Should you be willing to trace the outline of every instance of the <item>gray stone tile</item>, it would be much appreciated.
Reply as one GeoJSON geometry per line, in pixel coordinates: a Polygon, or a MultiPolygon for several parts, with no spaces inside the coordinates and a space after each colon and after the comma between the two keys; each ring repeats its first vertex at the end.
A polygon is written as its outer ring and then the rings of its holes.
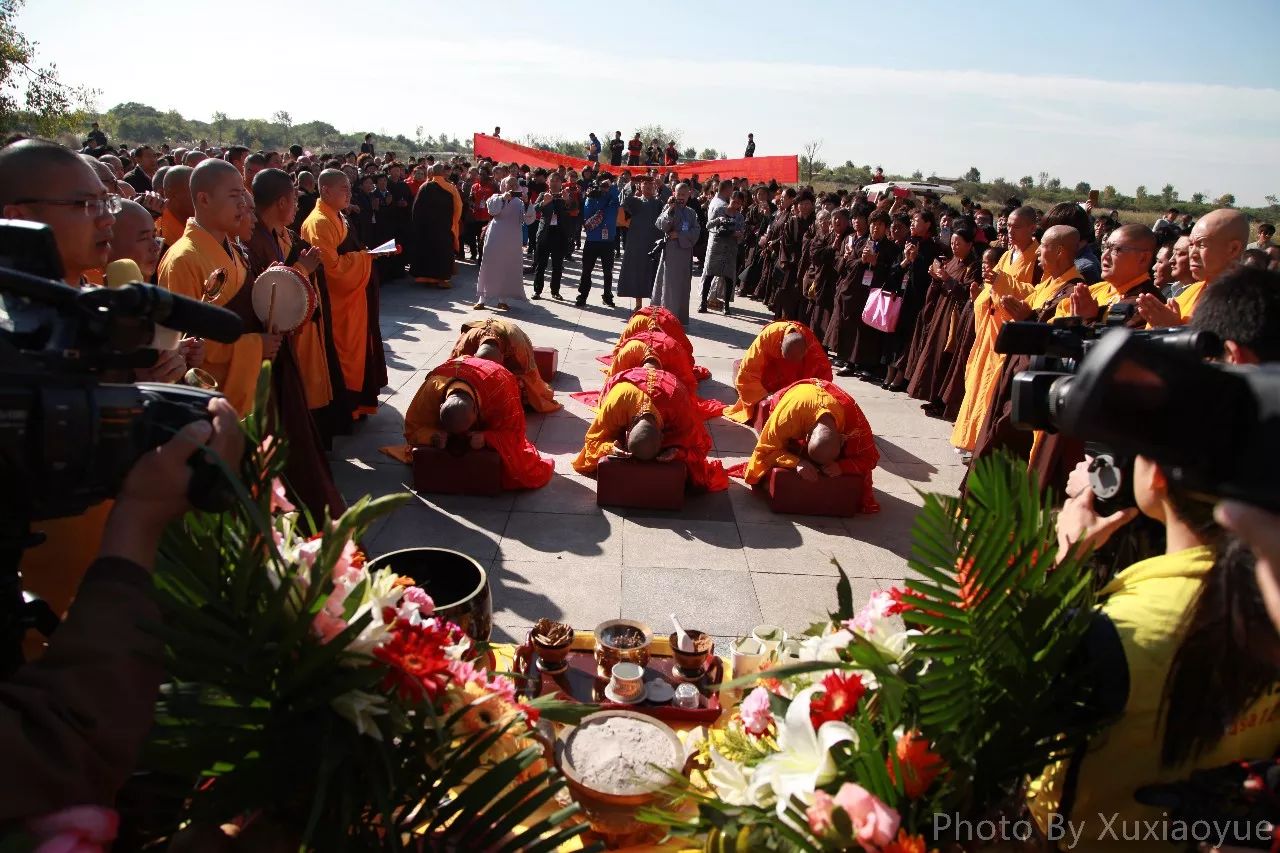
{"type": "Polygon", "coordinates": [[[628,518],[625,522],[623,540],[623,563],[628,566],[666,567],[690,569],[694,568],[727,571],[746,571],[747,565],[736,524],[723,522],[628,518]]]}
{"type": "MultiPolygon", "coordinates": [[[[813,622],[825,620],[830,612],[836,608],[836,578],[759,573],[753,572],[751,578],[760,607],[762,621],[781,626],[790,633],[801,633],[813,622]]],[[[859,605],[881,587],[874,579],[850,578],[855,606],[859,605]]]]}
{"type": "Polygon", "coordinates": [[[622,567],[599,560],[578,559],[552,562],[507,560],[499,557],[490,568],[490,579],[493,590],[494,622],[507,626],[531,626],[542,617],[564,621],[579,630],[590,630],[603,621],[620,617],[621,610],[622,567]]]}
{"type": "Polygon", "coordinates": [[[620,565],[623,545],[622,521],[616,517],[604,514],[594,515],[536,512],[512,512],[501,542],[501,552],[504,560],[530,561],[553,561],[577,558],[593,558],[620,565]]]}
{"type": "Polygon", "coordinates": [[[709,422],[709,429],[716,451],[739,453],[747,455],[752,454],[757,442],[757,436],[751,429],[745,426],[721,418],[709,422]]]}
{"type": "Polygon", "coordinates": [[[752,627],[762,621],[760,607],[749,573],[728,573],[705,569],[645,568],[628,567],[623,570],[621,607],[623,616],[645,622],[656,633],[669,634],[673,629],[668,615],[674,611],[685,628],[704,631],[718,636],[737,636],[747,634],[752,627]]]}
{"type": "Polygon", "coordinates": [[[499,540],[508,521],[508,513],[500,511],[471,511],[462,516],[445,512],[421,503],[413,503],[394,512],[387,520],[370,545],[372,556],[400,549],[414,547],[445,547],[465,553],[485,565],[497,554],[499,540]]]}
{"type": "Polygon", "coordinates": [[[783,574],[837,576],[837,570],[831,561],[848,545],[849,535],[839,519],[829,519],[820,526],[791,522],[780,524],[738,524],[748,565],[751,571],[783,574]]]}
{"type": "Polygon", "coordinates": [[[335,483],[343,497],[350,503],[367,494],[377,496],[405,491],[412,491],[412,473],[409,466],[370,465],[359,458],[331,460],[331,468],[335,483]]]}
{"type": "Polygon", "coordinates": [[[395,447],[404,445],[403,435],[390,432],[363,431],[362,424],[356,426],[356,433],[350,436],[336,436],[333,441],[333,448],[329,454],[331,460],[339,461],[356,459],[371,465],[389,465],[408,470],[407,466],[402,462],[381,452],[382,447],[395,447]]]}
{"type": "Polygon", "coordinates": [[[575,474],[561,474],[557,473],[544,488],[517,493],[512,509],[522,512],[553,513],[584,515],[593,515],[600,514],[601,510],[596,503],[596,489],[594,480],[575,474]]]}

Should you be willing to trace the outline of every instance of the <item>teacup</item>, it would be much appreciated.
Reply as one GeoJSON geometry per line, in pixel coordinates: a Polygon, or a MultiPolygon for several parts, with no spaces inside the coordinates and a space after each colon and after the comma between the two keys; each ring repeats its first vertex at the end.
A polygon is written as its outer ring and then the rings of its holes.
{"type": "Polygon", "coordinates": [[[766,656],[772,658],[776,656],[778,648],[787,638],[787,632],[779,626],[770,624],[763,624],[753,627],[751,636],[757,640],[763,645],[766,656]]]}
{"type": "Polygon", "coordinates": [[[644,694],[645,688],[643,680],[644,671],[642,667],[637,664],[629,662],[620,662],[612,667],[610,687],[613,693],[618,699],[629,702],[636,700],[644,694]]]}
{"type": "Polygon", "coordinates": [[[732,663],[732,675],[734,679],[760,672],[767,659],[764,643],[753,637],[738,638],[731,647],[732,663]]]}

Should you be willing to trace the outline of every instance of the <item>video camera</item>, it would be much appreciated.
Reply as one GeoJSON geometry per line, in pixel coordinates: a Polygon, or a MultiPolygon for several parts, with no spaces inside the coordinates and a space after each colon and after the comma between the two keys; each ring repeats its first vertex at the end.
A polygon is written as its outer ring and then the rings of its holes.
{"type": "MultiPolygon", "coordinates": [[[[29,627],[50,634],[58,619],[42,601],[25,602],[17,567],[23,550],[39,542],[29,534],[29,521],[73,516],[115,495],[138,458],[169,439],[186,424],[210,417],[207,406],[216,393],[183,386],[157,383],[119,384],[100,381],[128,368],[154,365],[159,354],[148,348],[158,325],[223,342],[235,342],[243,329],[239,317],[226,309],[178,296],[150,284],[132,283],[110,288],[75,289],[62,282],[63,272],[52,229],[39,223],[0,219],[0,676],[9,673],[20,661],[20,640],[29,627]]],[[[217,465],[197,453],[190,462],[193,471],[188,494],[193,505],[213,512],[225,508],[233,496],[217,465]]]]}
{"type": "Polygon", "coordinates": [[[1013,377],[1013,421],[1022,428],[1058,431],[1084,440],[1097,458],[1091,475],[1096,496],[1111,499],[1113,508],[1132,504],[1131,478],[1125,473],[1138,453],[1159,462],[1172,482],[1205,499],[1236,498],[1277,512],[1280,506],[1280,366],[1242,367],[1205,362],[1205,358],[1221,354],[1223,344],[1213,333],[1183,329],[1132,330],[1120,328],[1098,330],[1072,324],[1054,326],[1032,323],[1009,323],[1001,330],[996,350],[1036,355],[1031,368],[1013,377]]]}

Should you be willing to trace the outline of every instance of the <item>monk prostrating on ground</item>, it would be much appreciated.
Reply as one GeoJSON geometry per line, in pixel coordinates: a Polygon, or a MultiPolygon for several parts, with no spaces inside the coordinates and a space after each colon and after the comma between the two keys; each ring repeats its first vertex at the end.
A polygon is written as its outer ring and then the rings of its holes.
{"type": "Polygon", "coordinates": [[[879,455],[870,426],[860,408],[850,396],[831,381],[807,378],[777,392],[764,402],[769,416],[749,460],[730,469],[729,473],[753,485],[761,481],[774,467],[794,469],[805,480],[816,482],[820,477],[859,476],[863,482],[861,513],[872,513],[880,511],[873,492],[872,473],[878,463],[879,455]]]}
{"type": "MultiPolygon", "coordinates": [[[[405,439],[409,445],[443,448],[450,437],[465,437],[474,451],[488,446],[497,452],[502,462],[502,487],[508,489],[530,489],[545,486],[552,477],[554,463],[541,457],[526,435],[525,415],[516,378],[501,364],[484,358],[460,357],[447,361],[430,372],[417,392],[405,417],[405,439]]],[[[407,448],[391,453],[404,460],[407,455],[407,448]]]]}
{"type": "MultiPolygon", "coordinates": [[[[616,350],[609,365],[605,371],[607,380],[630,369],[646,365],[650,365],[674,374],[689,393],[691,400],[703,419],[709,419],[719,416],[725,405],[718,401],[697,397],[697,381],[691,356],[678,341],[661,331],[651,330],[636,333],[616,350]]],[[[593,408],[597,406],[604,392],[576,392],[571,396],[593,408]]]]}
{"type": "Polygon", "coordinates": [[[769,396],[799,380],[809,378],[832,380],[831,364],[821,343],[805,324],[792,321],[778,321],[766,325],[747,350],[741,362],[735,382],[739,397],[738,401],[724,412],[725,417],[740,423],[748,423],[754,415],[755,407],[769,396]]]}
{"type": "MultiPolygon", "coordinates": [[[[620,335],[614,349],[614,354],[599,358],[602,363],[609,364],[613,356],[632,336],[645,331],[661,331],[676,341],[688,354],[692,363],[694,355],[693,346],[678,318],[666,308],[651,305],[640,309],[633,313],[620,335]]],[[[700,381],[709,378],[710,372],[706,368],[695,365],[693,369],[695,377],[700,381]]]]}
{"type": "Polygon", "coordinates": [[[594,473],[602,459],[610,455],[642,461],[685,461],[689,482],[704,491],[721,491],[728,487],[727,476],[719,460],[707,460],[707,454],[712,448],[711,438],[687,391],[673,373],[651,367],[636,367],[614,376],[605,386],[597,414],[586,435],[583,448],[573,463],[574,470],[584,474],[594,473]]]}
{"type": "Polygon", "coordinates": [[[492,318],[464,323],[461,333],[449,357],[475,356],[492,360],[504,365],[516,378],[524,404],[535,412],[547,413],[559,410],[563,407],[553,400],[553,391],[542,378],[536,366],[532,342],[524,331],[516,324],[502,319],[492,318]]]}

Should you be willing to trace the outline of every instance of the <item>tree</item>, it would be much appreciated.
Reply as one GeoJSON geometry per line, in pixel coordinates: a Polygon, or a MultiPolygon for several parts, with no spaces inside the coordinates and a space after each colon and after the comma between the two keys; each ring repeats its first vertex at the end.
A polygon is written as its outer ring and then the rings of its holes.
{"type": "MultiPolygon", "coordinates": [[[[659,124],[640,126],[637,130],[645,144],[656,138],[664,147],[667,142],[674,141],[678,149],[682,140],[682,134],[680,130],[666,128],[659,124]]],[[[578,156],[585,149],[585,142],[578,142],[577,146],[578,156]]]]}
{"type": "Polygon", "coordinates": [[[1073,191],[1078,195],[1086,195],[1092,190],[1091,185],[1087,182],[1081,181],[1076,184],[1073,191]]]}
{"type": "Polygon", "coordinates": [[[1047,185],[1048,189],[1055,192],[1061,189],[1061,180],[1055,177],[1050,179],[1047,185]]]}
{"type": "Polygon", "coordinates": [[[213,113],[212,118],[212,125],[215,131],[216,138],[220,144],[226,139],[226,129],[228,122],[228,115],[224,112],[218,111],[213,113]]]}
{"type": "Polygon", "coordinates": [[[1140,205],[1145,204],[1149,198],[1149,196],[1145,185],[1139,185],[1135,191],[1135,201],[1140,205]]]}
{"type": "Polygon", "coordinates": [[[1030,176],[1024,176],[1019,179],[1018,184],[1024,191],[1032,189],[1034,185],[1034,179],[1030,176]]]}
{"type": "Polygon", "coordinates": [[[923,181],[923,174],[920,170],[915,170],[911,175],[911,180],[916,181],[923,181]]]}
{"type": "Polygon", "coordinates": [[[1113,185],[1106,185],[1102,191],[1102,200],[1106,201],[1109,203],[1114,203],[1117,197],[1117,191],[1113,185]]]}
{"type": "Polygon", "coordinates": [[[1003,178],[998,178],[991,183],[989,193],[990,198],[999,204],[1003,205],[1013,198],[1017,197],[1020,189],[1003,178]]]}
{"type": "Polygon", "coordinates": [[[1044,190],[1048,185],[1050,176],[1047,172],[1043,171],[1038,173],[1037,182],[1037,187],[1044,190]]]}
{"type": "Polygon", "coordinates": [[[971,166],[965,174],[963,178],[964,181],[974,183],[981,183],[981,174],[977,167],[973,167],[971,166]]]}
{"type": "Polygon", "coordinates": [[[696,148],[691,146],[686,148],[681,152],[683,158],[685,161],[698,159],[698,153],[696,148]]]}
{"type": "Polygon", "coordinates": [[[1198,205],[1203,204],[1205,200],[1205,194],[1197,192],[1191,195],[1191,203],[1198,205]]]}
{"type": "Polygon", "coordinates": [[[1235,205],[1236,201],[1235,196],[1230,193],[1225,193],[1216,200],[1216,204],[1221,207],[1231,207],[1235,205]]]}
{"type": "Polygon", "coordinates": [[[273,114],[272,121],[283,126],[285,135],[288,136],[292,126],[292,119],[290,113],[283,110],[279,110],[273,114]]]}
{"type": "Polygon", "coordinates": [[[43,136],[55,136],[61,133],[75,130],[83,124],[99,92],[82,86],[77,87],[63,83],[58,76],[56,65],[38,66],[36,56],[37,43],[29,41],[17,28],[15,21],[24,0],[0,0],[0,132],[22,128],[43,136]],[[22,95],[21,106],[18,99],[19,91],[22,95]]]}
{"type": "Polygon", "coordinates": [[[1267,195],[1263,197],[1269,207],[1280,207],[1280,196],[1274,195],[1267,195]]]}
{"type": "Polygon", "coordinates": [[[1163,203],[1167,205],[1174,203],[1178,198],[1178,193],[1172,184],[1165,184],[1161,191],[1161,198],[1163,203]]]}
{"type": "Polygon", "coordinates": [[[817,159],[823,145],[823,139],[816,139],[805,144],[799,166],[806,173],[806,182],[812,182],[814,173],[825,170],[826,165],[817,159]]]}

